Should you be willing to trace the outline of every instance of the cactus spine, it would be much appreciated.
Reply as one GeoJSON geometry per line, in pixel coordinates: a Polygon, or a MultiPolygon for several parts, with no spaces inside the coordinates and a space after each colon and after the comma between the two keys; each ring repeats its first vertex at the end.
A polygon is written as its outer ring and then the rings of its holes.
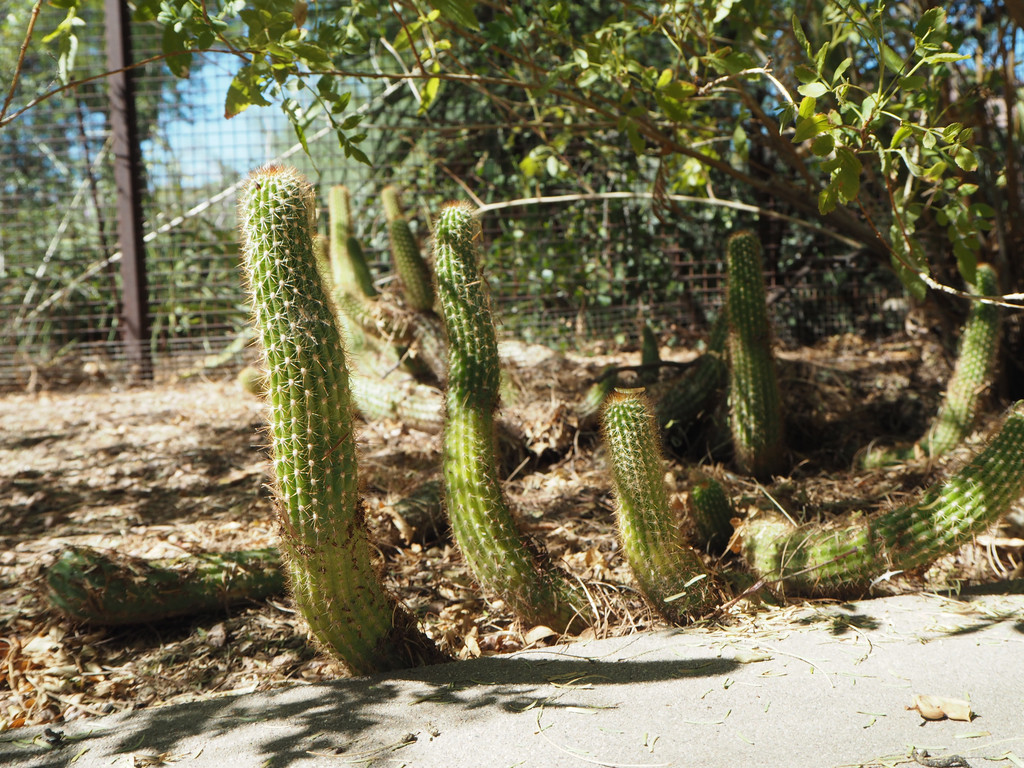
{"type": "Polygon", "coordinates": [[[359,674],[405,667],[440,659],[436,648],[419,630],[414,619],[385,591],[376,576],[359,498],[352,411],[345,357],[333,310],[318,274],[312,250],[312,231],[315,212],[312,188],[295,170],[270,165],[254,172],[241,192],[240,209],[244,259],[256,326],[262,342],[267,369],[273,461],[282,527],[282,548],[287,557],[294,600],[317,640],[359,674]]]}
{"type": "Polygon", "coordinates": [[[443,457],[446,505],[456,540],[477,581],[487,590],[500,596],[521,619],[530,624],[543,624],[563,632],[580,613],[581,602],[562,575],[542,559],[519,533],[501,489],[496,466],[494,414],[498,404],[500,377],[496,336],[484,285],[478,266],[478,253],[473,241],[479,227],[469,205],[456,203],[445,206],[435,224],[434,241],[439,300],[449,339],[449,363],[443,457]]]}
{"type": "Polygon", "coordinates": [[[730,422],[736,462],[741,470],[763,480],[785,468],[785,450],[780,398],[772,350],[763,280],[760,244],[753,232],[743,231],[731,236],[727,249],[727,264],[728,274],[726,308],[728,324],[728,339],[730,382],[730,422]]]}
{"type": "MultiPolygon", "coordinates": [[[[972,305],[961,337],[956,365],[947,386],[944,399],[935,420],[920,444],[928,456],[939,456],[953,449],[969,432],[975,420],[985,392],[992,382],[998,353],[1000,309],[994,305],[975,301],[972,305]]],[[[980,263],[977,267],[975,283],[970,287],[976,295],[993,295],[998,293],[998,278],[993,266],[980,263]]]]}
{"type": "Polygon", "coordinates": [[[409,306],[418,311],[429,312],[433,310],[434,302],[434,291],[429,268],[412,233],[403,211],[397,190],[392,185],[381,190],[381,199],[387,224],[394,265],[402,281],[403,293],[409,306]]]}
{"type": "Polygon", "coordinates": [[[996,521],[1024,492],[1024,400],[1012,407],[1001,428],[972,460],[946,481],[928,488],[917,503],[906,505],[873,518],[849,517],[832,524],[796,528],[775,516],[754,519],[741,526],[743,553],[754,570],[765,576],[783,578],[789,591],[801,593],[833,593],[862,589],[887,571],[906,571],[925,566],[938,557],[952,551],[996,521]]]}
{"type": "Polygon", "coordinates": [[[616,389],[609,397],[603,413],[603,430],[611,458],[617,502],[617,521],[624,554],[643,594],[670,621],[682,623],[702,613],[716,596],[708,574],[698,554],[684,543],[678,522],[670,506],[663,478],[663,463],[653,417],[647,398],[638,389],[616,389]]]}

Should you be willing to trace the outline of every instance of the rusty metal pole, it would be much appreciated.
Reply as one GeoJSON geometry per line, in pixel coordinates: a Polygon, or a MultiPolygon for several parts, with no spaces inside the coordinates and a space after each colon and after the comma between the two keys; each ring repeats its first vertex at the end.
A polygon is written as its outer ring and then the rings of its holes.
{"type": "Polygon", "coordinates": [[[154,375],[149,345],[149,319],[142,206],[142,173],[141,150],[138,137],[135,100],[131,63],[130,14],[125,0],[105,0],[106,36],[108,67],[114,74],[108,77],[111,129],[113,138],[114,176],[117,193],[118,230],[121,248],[122,304],[122,337],[128,364],[133,378],[148,380],[154,375]]]}

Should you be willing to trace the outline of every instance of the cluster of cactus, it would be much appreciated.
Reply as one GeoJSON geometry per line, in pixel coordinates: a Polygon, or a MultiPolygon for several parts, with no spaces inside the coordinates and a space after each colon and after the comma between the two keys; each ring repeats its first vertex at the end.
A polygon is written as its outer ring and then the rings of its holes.
{"type": "MultiPolygon", "coordinates": [[[[566,632],[596,620],[586,595],[520,531],[501,488],[495,451],[500,370],[496,337],[476,242],[480,227],[470,206],[456,203],[445,206],[434,224],[434,282],[415,245],[393,189],[382,195],[405,296],[404,307],[378,296],[352,230],[348,193],[339,187],[331,191],[329,242],[316,238],[312,189],[296,171],[270,166],[252,173],[240,199],[245,269],[264,360],[247,383],[267,397],[285,569],[297,606],[317,641],[356,672],[380,671],[445,659],[412,616],[380,583],[363,516],[353,424],[353,400],[366,415],[395,417],[426,430],[443,432],[443,505],[463,558],[486,593],[504,602],[524,623],[566,632]],[[436,381],[444,384],[444,393],[418,382],[395,386],[351,370],[342,341],[344,328],[401,346],[443,339],[434,323],[442,321],[446,337],[431,348],[436,381]]],[[[666,487],[660,434],[716,409],[726,388],[734,462],[743,471],[763,479],[786,468],[779,389],[770,344],[759,246],[753,234],[743,231],[728,240],[728,301],[705,354],[652,405],[641,389],[616,389],[616,370],[606,371],[588,394],[580,415],[599,413],[612,471],[622,552],[642,593],[668,620],[680,623],[707,613],[720,600],[719,584],[700,552],[717,555],[731,545],[740,547],[749,566],[766,579],[780,579],[792,592],[831,593],[862,590],[887,573],[922,567],[988,525],[1024,492],[1024,404],[1016,405],[987,447],[946,482],[927,490],[919,501],[885,513],[799,527],[772,515],[758,515],[739,523],[724,487],[712,478],[691,476],[687,498],[691,522],[682,524],[666,487]]],[[[84,569],[77,600],[88,605],[101,592],[128,606],[134,586],[114,570],[71,552],[51,578],[63,586],[84,569]]],[[[930,447],[960,439],[973,413],[982,378],[951,385],[941,417],[926,439],[930,447]]],[[[975,342],[971,323],[964,339],[964,368],[984,368],[992,357],[991,340],[975,342]]],[[[658,346],[647,332],[639,382],[657,388],[658,346]]],[[[274,585],[270,561],[253,578],[274,585]]],[[[432,511],[440,501],[433,485],[424,504],[432,511]]],[[[204,592],[227,600],[229,585],[204,592]]],[[[147,574],[175,569],[154,565],[147,574]]]]}

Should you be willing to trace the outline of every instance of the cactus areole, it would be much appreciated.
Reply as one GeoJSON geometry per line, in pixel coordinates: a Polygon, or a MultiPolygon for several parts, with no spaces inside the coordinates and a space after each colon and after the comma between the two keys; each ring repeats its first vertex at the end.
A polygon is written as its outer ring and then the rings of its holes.
{"type": "Polygon", "coordinates": [[[240,213],[244,260],[256,328],[261,339],[267,371],[273,462],[282,531],[282,549],[287,556],[294,599],[317,641],[359,674],[406,667],[440,659],[435,646],[419,631],[413,618],[383,589],[375,573],[359,495],[348,371],[334,312],[317,273],[312,244],[315,211],[313,188],[293,169],[269,165],[254,172],[241,192],[240,213]]]}

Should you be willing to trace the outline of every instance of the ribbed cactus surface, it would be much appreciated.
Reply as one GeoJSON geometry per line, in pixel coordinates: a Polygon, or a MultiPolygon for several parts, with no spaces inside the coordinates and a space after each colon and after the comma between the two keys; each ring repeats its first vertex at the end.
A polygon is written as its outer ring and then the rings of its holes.
{"type": "Polygon", "coordinates": [[[240,210],[244,259],[255,324],[262,343],[267,372],[273,464],[282,530],[282,549],[287,556],[291,583],[297,605],[317,640],[358,673],[406,667],[440,658],[434,646],[418,629],[413,618],[383,589],[375,573],[359,496],[352,408],[345,355],[335,318],[316,267],[312,244],[315,211],[312,187],[293,169],[269,165],[253,173],[241,193],[240,210]]]}
{"type": "Polygon", "coordinates": [[[374,297],[377,293],[372,277],[361,246],[354,232],[351,211],[351,197],[349,189],[343,185],[336,185],[330,189],[328,199],[330,252],[333,281],[335,287],[338,291],[355,296],[374,297]]]}
{"type": "Polygon", "coordinates": [[[678,520],[670,505],[664,481],[664,466],[652,412],[646,397],[638,389],[617,389],[609,397],[603,412],[603,430],[611,459],[617,504],[617,521],[623,552],[642,592],[655,607],[671,621],[682,623],[704,613],[716,596],[709,576],[698,554],[684,542],[678,520]]]}
{"type": "Polygon", "coordinates": [[[434,290],[430,270],[422,254],[405,216],[397,189],[389,185],[381,191],[381,200],[387,223],[391,250],[395,268],[400,277],[405,298],[410,307],[419,311],[432,311],[434,303],[434,290]]]}
{"type": "Polygon", "coordinates": [[[689,509],[694,527],[694,534],[700,547],[713,554],[719,554],[724,551],[733,533],[732,519],[737,515],[721,484],[712,478],[695,473],[689,494],[689,509]]]}
{"type": "MultiPolygon", "coordinates": [[[[938,413],[928,432],[920,442],[926,454],[934,457],[949,452],[968,435],[976,418],[983,398],[994,378],[999,342],[1000,311],[998,306],[977,301],[972,304],[960,340],[957,360],[938,413]]],[[[973,294],[985,296],[999,294],[998,278],[993,266],[984,263],[977,266],[975,283],[970,287],[973,294]]]]}
{"type": "Polygon", "coordinates": [[[740,470],[764,480],[784,470],[786,465],[786,456],[779,389],[771,345],[771,333],[767,314],[760,243],[751,231],[741,231],[729,238],[727,249],[727,288],[726,307],[728,326],[730,424],[736,462],[740,470]]]}
{"type": "Polygon", "coordinates": [[[942,555],[953,551],[971,537],[984,531],[1024,494],[1024,400],[1011,408],[1001,427],[984,448],[950,478],[927,489],[920,500],[874,517],[848,516],[834,523],[796,527],[776,516],[754,518],[741,527],[743,553],[753,569],[765,577],[783,578],[786,590],[795,593],[840,593],[861,590],[888,571],[908,571],[927,565],[942,555]]]}
{"type": "MultiPolygon", "coordinates": [[[[500,597],[525,623],[546,625],[561,632],[576,620],[582,604],[564,577],[535,550],[518,530],[500,485],[495,454],[495,410],[498,404],[500,379],[497,343],[485,288],[478,266],[478,254],[474,241],[479,227],[470,206],[452,203],[444,208],[435,223],[434,240],[438,294],[449,340],[449,363],[443,457],[446,505],[455,538],[476,579],[488,591],[500,597]]],[[[582,628],[584,620],[574,622],[582,628]]]]}

